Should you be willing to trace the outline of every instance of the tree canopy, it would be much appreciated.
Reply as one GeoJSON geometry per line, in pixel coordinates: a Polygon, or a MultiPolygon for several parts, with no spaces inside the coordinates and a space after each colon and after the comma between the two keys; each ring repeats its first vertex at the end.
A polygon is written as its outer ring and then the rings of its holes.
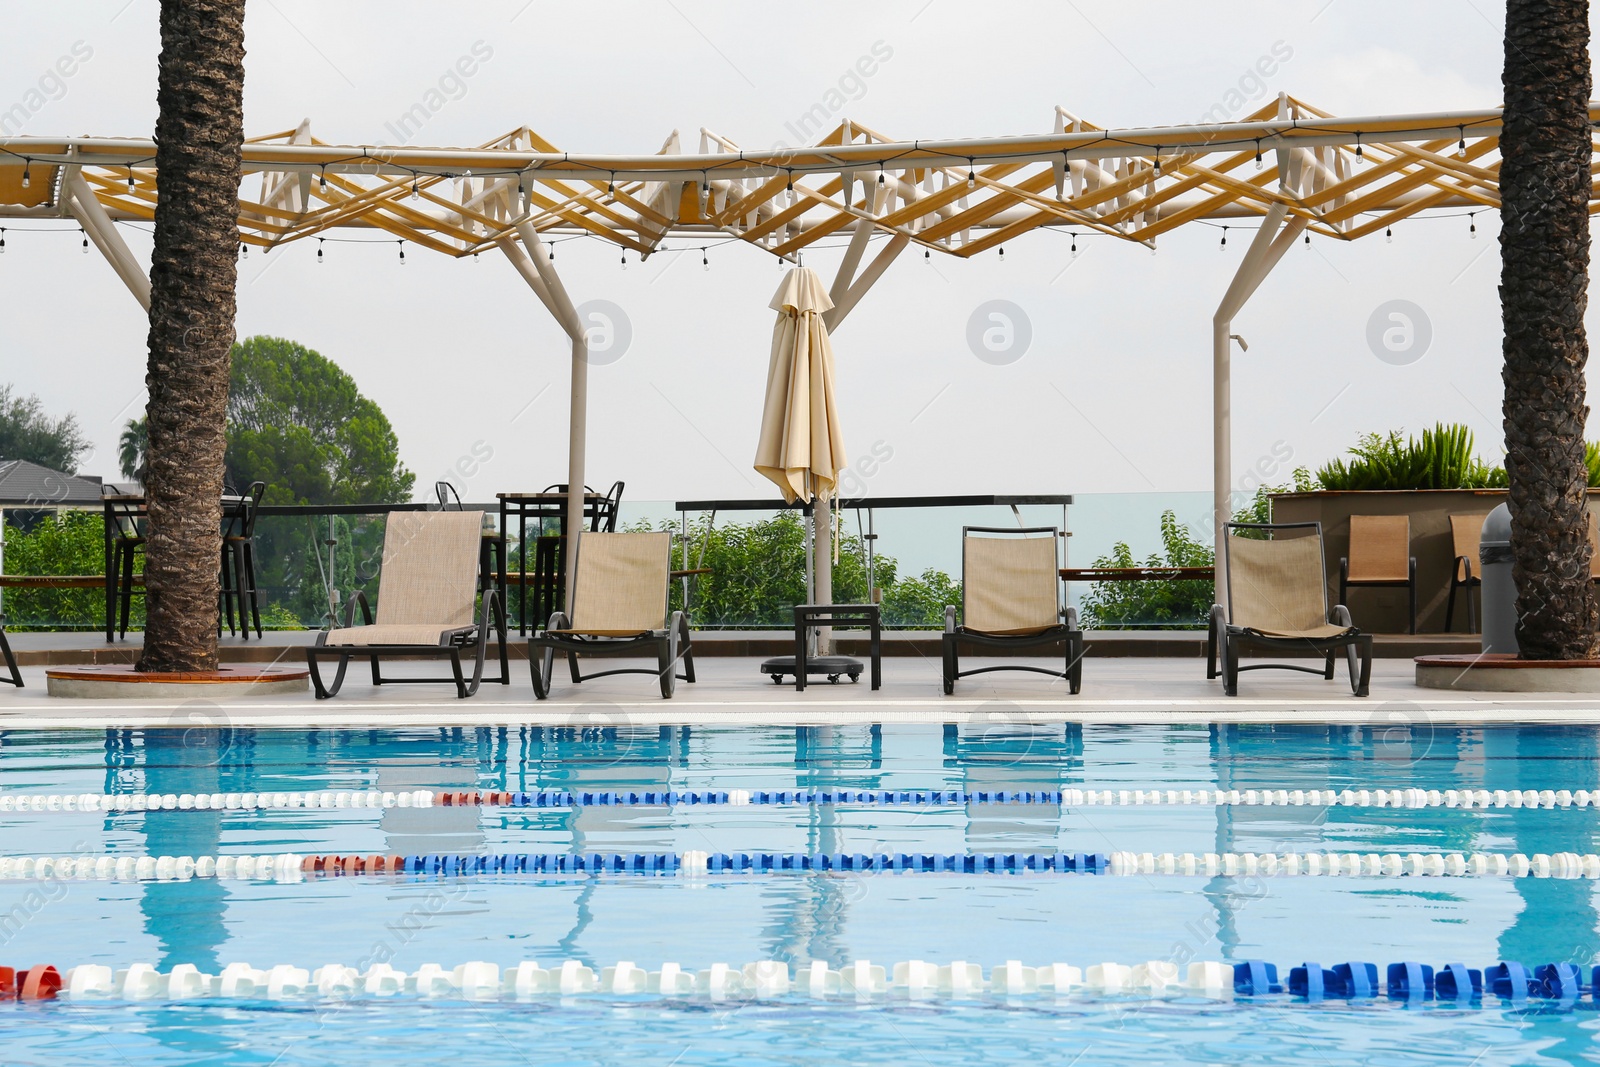
{"type": "MultiPolygon", "coordinates": [[[[267,484],[266,503],[279,504],[395,503],[409,500],[416,477],[399,462],[397,434],[377,404],[361,394],[353,378],[320,353],[289,340],[257,335],[234,345],[227,413],[227,482],[241,489],[257,480],[267,484]]],[[[143,420],[130,420],[121,447],[123,474],[133,477],[143,461],[143,420]]]]}
{"type": "Polygon", "coordinates": [[[90,447],[73,413],[54,419],[46,413],[39,397],[31,395],[24,397],[16,394],[10,384],[0,385],[0,459],[28,461],[55,470],[76,474],[79,460],[90,447]]]}

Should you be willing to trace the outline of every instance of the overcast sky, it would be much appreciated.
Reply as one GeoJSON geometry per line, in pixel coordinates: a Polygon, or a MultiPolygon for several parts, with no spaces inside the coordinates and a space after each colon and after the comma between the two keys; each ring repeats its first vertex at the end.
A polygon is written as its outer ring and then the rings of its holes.
{"type": "MultiPolygon", "coordinates": [[[[246,135],[288,130],[305,118],[325,142],[397,143],[391,126],[415,104],[444,101],[410,143],[471,146],[527,124],[562,149],[653,153],[674,128],[695,151],[702,125],[753,149],[797,140],[788,127],[819,104],[898,139],[1048,132],[1056,104],[1104,127],[1182,123],[1243,98],[1247,111],[1281,90],[1339,116],[1496,106],[1504,5],[1480,0],[1271,0],[1193,4],[1054,0],[973,6],[948,0],[778,5],[667,0],[605,4],[249,1],[246,135]],[[452,82],[450,70],[477,49],[473,76],[452,82]],[[854,82],[847,73],[877,50],[873,76],[854,82]],[[1271,78],[1256,79],[1258,59],[1286,57],[1271,78]]],[[[974,262],[906,253],[836,334],[846,445],[853,455],[892,450],[867,487],[874,495],[937,492],[1145,492],[1207,489],[1210,481],[1210,319],[1250,235],[1194,226],[1162,238],[1159,253],[1107,239],[1083,240],[1074,260],[1065,235],[1040,230],[974,262]],[[1022,307],[1032,334],[1022,359],[999,366],[977,359],[966,340],[973,310],[996,298],[1022,307]]],[[[1318,465],[1368,431],[1465,421],[1488,457],[1500,457],[1497,218],[1479,214],[1475,241],[1464,218],[1409,222],[1354,246],[1321,239],[1290,252],[1234,323],[1251,347],[1235,356],[1235,467],[1318,465]],[[1405,366],[1378,360],[1365,339],[1373,310],[1396,298],[1417,304],[1432,327],[1427,353],[1405,366]]],[[[565,480],[567,353],[564,337],[502,256],[458,261],[412,248],[402,269],[394,245],[327,244],[321,266],[309,241],[241,266],[238,335],[275,334],[304,342],[347,369],[392,419],[420,493],[475,446],[494,455],[462,488],[470,499],[565,480]]],[[[619,360],[591,371],[590,482],[626,479],[633,500],[771,493],[751,468],[779,272],[770,256],[741,245],[671,255],[620,268],[615,248],[579,239],[558,246],[557,264],[575,301],[609,300],[624,310],[633,338],[619,360]]],[[[57,412],[75,411],[98,448],[86,471],[114,475],[116,433],[143,405],[145,318],[99,255],[82,256],[76,230],[36,234],[10,225],[0,269],[1,375],[57,412]]],[[[0,110],[49,92],[20,133],[147,136],[153,131],[158,40],[156,0],[12,5],[0,44],[0,110]],[[80,41],[92,54],[59,88],[45,76],[80,41]]],[[[811,253],[806,262],[830,277],[840,251],[811,253]]],[[[129,231],[132,247],[147,255],[148,236],[129,231]]]]}

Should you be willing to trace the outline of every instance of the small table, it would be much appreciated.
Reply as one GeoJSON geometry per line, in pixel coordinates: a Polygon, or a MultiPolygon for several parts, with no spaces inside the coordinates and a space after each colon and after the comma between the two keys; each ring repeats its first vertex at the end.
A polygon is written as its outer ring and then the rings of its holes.
{"type": "MultiPolygon", "coordinates": [[[[559,606],[564,586],[563,555],[557,548],[559,540],[547,543],[544,553],[536,551],[535,574],[530,575],[527,566],[527,525],[530,517],[542,525],[544,518],[558,519],[558,538],[565,535],[567,494],[547,492],[504,492],[495,494],[499,502],[500,530],[509,537],[508,520],[514,515],[518,523],[518,541],[519,637],[528,633],[527,606],[527,587],[531,576],[539,585],[535,608],[535,631],[548,619],[549,612],[559,606]]],[[[598,505],[607,498],[601,494],[589,492],[584,494],[584,517],[591,516],[598,505]]],[[[502,555],[502,589],[507,583],[506,563],[502,555]]]]}
{"type": "Polygon", "coordinates": [[[792,657],[778,657],[764,661],[759,669],[780,685],[785,674],[794,674],[796,691],[805,690],[808,675],[824,675],[834,684],[841,675],[847,675],[853,683],[858,681],[864,665],[858,660],[841,656],[808,656],[809,631],[822,626],[845,625],[867,626],[870,630],[870,688],[877,691],[881,686],[881,622],[878,604],[862,605],[798,605],[794,607],[796,654],[792,657]]]}

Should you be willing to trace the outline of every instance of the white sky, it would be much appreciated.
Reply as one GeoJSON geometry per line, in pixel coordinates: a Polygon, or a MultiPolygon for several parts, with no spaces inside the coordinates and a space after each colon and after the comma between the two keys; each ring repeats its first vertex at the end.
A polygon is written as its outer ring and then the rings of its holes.
{"type": "MultiPolygon", "coordinates": [[[[692,151],[703,125],[750,147],[769,147],[878,43],[893,51],[840,114],[901,139],[1048,131],[1057,103],[1102,126],[1190,122],[1242,87],[1258,103],[1279,89],[1339,115],[1489,107],[1498,103],[1503,5],[1482,0],[1216,0],[1203,4],[1075,1],[970,5],[947,0],[786,5],[678,0],[581,4],[250,1],[247,29],[246,134],[287,130],[306,117],[324,141],[393,143],[386,129],[480,41],[493,54],[413,140],[416,144],[473,145],[526,123],[563,149],[650,153],[677,127],[692,151]],[[1293,53],[1264,89],[1245,79],[1275,44],[1293,53]]],[[[1106,239],[1082,240],[1074,262],[1065,235],[1039,231],[973,263],[907,252],[836,334],[846,444],[854,456],[883,441],[894,453],[869,483],[870,493],[1180,491],[1210,486],[1210,318],[1250,235],[1193,227],[1162,239],[1159,255],[1106,239]],[[1019,363],[994,367],[974,357],[964,338],[972,309],[991,298],[1018,303],[1032,321],[1033,343],[1019,363]]],[[[1293,249],[1234,323],[1251,348],[1235,355],[1235,476],[1275,450],[1314,467],[1368,431],[1465,421],[1488,457],[1500,455],[1497,219],[1479,214],[1474,242],[1465,218],[1403,223],[1393,237],[1293,249]],[[1377,360],[1364,341],[1368,315],[1392,298],[1416,302],[1432,321],[1433,345],[1420,362],[1396,367],[1377,360]]],[[[567,351],[563,336],[502,256],[459,262],[412,247],[401,270],[392,245],[329,244],[321,267],[310,241],[242,265],[238,333],[293,337],[341,364],[392,419],[420,492],[481,440],[494,454],[462,494],[482,500],[498,490],[537,489],[565,478],[567,351]]],[[[626,479],[631,500],[771,495],[751,469],[778,273],[770,257],[744,246],[713,249],[708,273],[694,251],[620,267],[613,247],[577,240],[558,247],[557,263],[575,300],[607,299],[626,309],[634,339],[622,360],[591,370],[590,483],[626,479]]],[[[56,412],[74,410],[99,447],[86,471],[114,475],[117,431],[142,408],[146,326],[138,306],[98,255],[81,256],[77,232],[27,233],[12,225],[0,267],[0,374],[56,412]]],[[[82,40],[94,54],[21,133],[148,136],[155,122],[156,0],[66,4],[3,3],[8,32],[0,37],[0,110],[25,99],[56,59],[82,40]]],[[[810,254],[806,262],[831,277],[838,250],[810,254]]]]}

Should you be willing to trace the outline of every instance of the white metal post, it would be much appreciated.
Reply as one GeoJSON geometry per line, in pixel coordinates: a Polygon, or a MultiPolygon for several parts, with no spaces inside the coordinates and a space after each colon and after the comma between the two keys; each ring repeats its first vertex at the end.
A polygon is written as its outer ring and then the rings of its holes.
{"type": "Polygon", "coordinates": [[[1213,318],[1213,440],[1214,462],[1213,476],[1214,508],[1213,522],[1215,554],[1214,591],[1215,603],[1225,603],[1226,578],[1223,548],[1223,527],[1232,517],[1231,435],[1231,321],[1306,226],[1306,220],[1298,217],[1283,225],[1288,206],[1279,203],[1268,210],[1213,318]]]}

